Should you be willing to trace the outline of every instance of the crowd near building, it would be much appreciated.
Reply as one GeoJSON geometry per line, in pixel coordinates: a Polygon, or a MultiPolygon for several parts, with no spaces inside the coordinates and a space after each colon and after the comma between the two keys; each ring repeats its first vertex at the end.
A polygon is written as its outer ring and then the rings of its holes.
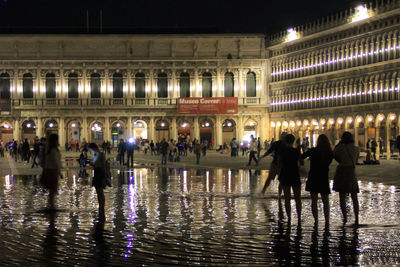
{"type": "Polygon", "coordinates": [[[184,138],[206,140],[214,148],[229,142],[234,137],[240,141],[248,141],[251,135],[264,140],[277,139],[281,131],[290,132],[302,140],[308,137],[311,146],[315,144],[317,135],[325,132],[334,145],[344,131],[352,132],[358,145],[364,148],[372,138],[385,144],[377,147],[390,155],[391,144],[399,134],[400,114],[399,77],[400,57],[400,0],[389,0],[366,4],[286,30],[277,35],[253,34],[154,35],[54,35],[17,34],[0,36],[0,89],[1,93],[0,138],[5,142],[59,133],[61,143],[86,141],[101,143],[108,140],[116,148],[119,139],[138,138],[153,140],[184,138]]]}

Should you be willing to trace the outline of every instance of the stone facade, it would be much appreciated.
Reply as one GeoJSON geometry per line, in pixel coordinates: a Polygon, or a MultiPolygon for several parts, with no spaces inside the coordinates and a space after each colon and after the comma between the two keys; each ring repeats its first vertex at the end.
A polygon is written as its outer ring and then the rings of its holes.
{"type": "Polygon", "coordinates": [[[1,113],[2,140],[7,141],[13,138],[17,140],[25,138],[31,139],[35,136],[43,136],[51,132],[57,132],[60,136],[60,143],[88,140],[98,142],[133,137],[141,137],[153,140],[164,138],[177,138],[179,134],[197,138],[207,139],[216,146],[230,141],[233,137],[242,140],[253,134],[266,138],[266,127],[264,123],[267,115],[265,43],[264,35],[195,35],[191,36],[163,35],[145,35],[141,36],[117,35],[14,35],[0,37],[0,52],[2,59],[0,63],[1,87],[10,90],[9,102],[12,108],[1,113]],[[229,73],[233,85],[231,96],[238,98],[238,113],[233,115],[187,115],[177,114],[177,99],[182,95],[180,79],[187,78],[188,88],[187,97],[202,97],[204,93],[203,86],[204,79],[208,79],[210,89],[207,93],[214,97],[225,97],[225,76],[229,73]],[[250,74],[255,82],[254,95],[247,95],[247,80],[250,74]],[[136,92],[140,86],[142,95],[136,92]],[[164,92],[160,93],[159,87],[163,87],[164,92]]]}
{"type": "Polygon", "coordinates": [[[268,86],[270,98],[270,136],[278,138],[280,132],[285,131],[291,132],[301,138],[309,137],[314,145],[318,134],[326,133],[333,143],[336,143],[343,131],[350,131],[355,135],[356,143],[362,147],[366,146],[368,139],[381,140],[383,151],[390,152],[390,142],[399,135],[400,99],[398,70],[400,66],[400,1],[384,1],[363,6],[326,18],[322,18],[312,23],[292,29],[287,33],[271,37],[267,42],[268,66],[268,86]],[[287,35],[296,33],[294,40],[289,41],[287,35]],[[358,20],[362,12],[365,16],[358,20]]]}

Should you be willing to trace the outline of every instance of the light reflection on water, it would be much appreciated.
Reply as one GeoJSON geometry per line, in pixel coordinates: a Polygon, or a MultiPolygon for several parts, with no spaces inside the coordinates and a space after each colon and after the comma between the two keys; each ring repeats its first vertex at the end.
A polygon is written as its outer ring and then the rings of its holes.
{"type": "Polygon", "coordinates": [[[106,220],[104,224],[97,221],[97,198],[91,183],[92,171],[67,170],[60,184],[57,205],[61,211],[52,216],[42,211],[46,204],[47,196],[40,186],[38,176],[5,176],[0,184],[0,241],[0,264],[54,263],[73,264],[85,262],[89,264],[113,264],[118,265],[126,263],[157,264],[165,263],[190,265],[199,264],[301,264],[348,265],[396,264],[400,263],[399,219],[400,189],[378,183],[360,182],[360,220],[361,228],[342,227],[337,194],[331,194],[331,229],[324,229],[322,210],[320,206],[320,224],[318,228],[313,227],[309,194],[303,191],[303,222],[300,228],[296,223],[288,226],[285,219],[280,221],[276,182],[264,197],[259,194],[265,179],[267,172],[215,169],[195,169],[137,168],[130,172],[114,172],[113,187],[106,190],[106,220]]]}

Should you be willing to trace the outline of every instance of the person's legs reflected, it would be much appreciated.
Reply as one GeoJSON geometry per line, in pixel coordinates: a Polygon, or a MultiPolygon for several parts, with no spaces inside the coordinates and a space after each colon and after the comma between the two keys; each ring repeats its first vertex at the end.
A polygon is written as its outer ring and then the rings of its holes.
{"type": "Polygon", "coordinates": [[[105,216],[105,200],[104,191],[102,187],[95,187],[97,195],[99,207],[99,216],[102,218],[106,217],[105,216]]]}
{"type": "Polygon", "coordinates": [[[284,194],[285,206],[286,213],[288,218],[288,221],[291,221],[291,203],[290,205],[291,197],[291,187],[289,186],[282,186],[284,194]]]}
{"type": "Polygon", "coordinates": [[[294,195],[294,197],[296,205],[296,209],[298,220],[299,225],[301,222],[301,220],[302,205],[301,198],[301,186],[295,186],[293,187],[292,187],[294,195]]]}
{"type": "MultiPolygon", "coordinates": [[[[268,188],[271,182],[275,177],[277,174],[277,165],[273,163],[271,163],[271,164],[268,176],[265,182],[264,186],[262,190],[262,194],[265,194],[266,189],[268,188]]],[[[282,191],[280,186],[280,192],[282,191]]],[[[279,193],[279,197],[281,194],[282,193],[279,193]]]]}
{"type": "Polygon", "coordinates": [[[352,199],[354,212],[355,218],[355,225],[358,225],[359,223],[359,206],[358,197],[357,193],[351,193],[351,197],[352,199]]]}
{"type": "Polygon", "coordinates": [[[311,193],[311,203],[312,213],[314,218],[314,222],[317,226],[318,222],[318,206],[317,208],[318,202],[318,193],[312,193],[311,191],[310,195],[311,193]]]}
{"type": "Polygon", "coordinates": [[[330,218],[329,220],[330,214],[330,209],[329,198],[329,194],[321,194],[322,203],[324,206],[325,226],[329,225],[329,224],[330,218]]]}
{"type": "Polygon", "coordinates": [[[347,193],[343,193],[341,192],[339,193],[340,201],[340,206],[343,216],[343,223],[345,224],[347,221],[347,216],[346,203],[347,193]]]}

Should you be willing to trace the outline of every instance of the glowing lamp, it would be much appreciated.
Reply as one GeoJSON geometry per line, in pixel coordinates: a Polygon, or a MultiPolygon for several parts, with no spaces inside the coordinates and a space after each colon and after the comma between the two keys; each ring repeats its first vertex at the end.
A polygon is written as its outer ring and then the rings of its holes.
{"type": "Polygon", "coordinates": [[[383,117],[381,116],[377,118],[380,120],[378,121],[382,121],[383,119],[383,117]]]}
{"type": "Polygon", "coordinates": [[[325,125],[326,121],[325,120],[321,120],[321,124],[324,125],[325,125]]]}
{"type": "Polygon", "coordinates": [[[279,121],[277,124],[277,127],[280,127],[281,125],[281,123],[279,121]]]}
{"type": "Polygon", "coordinates": [[[209,122],[206,122],[205,125],[207,127],[211,126],[210,125],[209,122]]]}
{"type": "Polygon", "coordinates": [[[374,119],[371,117],[369,117],[368,120],[370,122],[374,119]]]}
{"type": "Polygon", "coordinates": [[[330,124],[333,125],[334,124],[334,120],[330,120],[330,124]]]}
{"type": "Polygon", "coordinates": [[[53,123],[49,123],[49,127],[51,128],[55,125],[53,123]]]}
{"type": "Polygon", "coordinates": [[[227,124],[228,127],[231,127],[232,125],[231,121],[230,123],[229,121],[227,124]]]}
{"type": "Polygon", "coordinates": [[[122,124],[118,123],[117,122],[116,127],[120,127],[121,125],[122,124]]]}
{"type": "Polygon", "coordinates": [[[29,122],[26,126],[27,126],[28,129],[29,127],[30,129],[31,125],[29,122]]]}
{"type": "Polygon", "coordinates": [[[77,125],[74,123],[73,122],[71,126],[74,127],[77,125]]]}
{"type": "Polygon", "coordinates": [[[161,125],[162,128],[163,126],[164,128],[165,124],[163,121],[160,125],[161,125]]]}
{"type": "Polygon", "coordinates": [[[297,124],[299,126],[301,126],[301,121],[298,121],[297,124]]]}
{"type": "Polygon", "coordinates": [[[341,120],[340,118],[338,121],[338,124],[342,124],[343,122],[342,118],[341,120]]]}
{"type": "Polygon", "coordinates": [[[354,121],[350,118],[346,121],[348,121],[348,123],[352,123],[354,121]]]}
{"type": "Polygon", "coordinates": [[[396,119],[395,118],[395,115],[391,115],[390,118],[392,120],[396,119]]]}
{"type": "Polygon", "coordinates": [[[271,127],[275,127],[275,125],[276,127],[275,122],[271,122],[271,127]]]}

